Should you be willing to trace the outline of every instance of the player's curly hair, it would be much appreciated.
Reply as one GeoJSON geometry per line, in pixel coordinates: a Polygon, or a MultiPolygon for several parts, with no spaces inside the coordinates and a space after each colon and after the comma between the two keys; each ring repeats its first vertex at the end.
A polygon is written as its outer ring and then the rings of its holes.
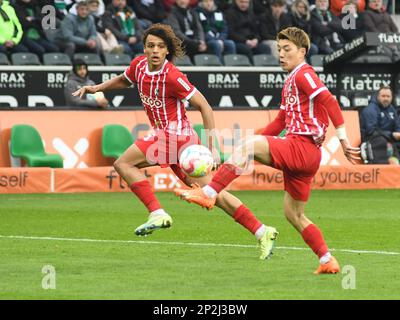
{"type": "Polygon", "coordinates": [[[169,53],[166,57],[169,61],[174,61],[175,58],[180,58],[184,56],[185,52],[182,46],[182,41],[175,34],[173,30],[168,24],[157,23],[152,25],[144,32],[143,39],[143,43],[145,47],[145,45],[148,35],[156,36],[164,40],[167,46],[169,53]]]}
{"type": "Polygon", "coordinates": [[[310,40],[306,32],[299,28],[295,27],[289,27],[284,29],[278,33],[276,39],[277,41],[282,40],[288,40],[293,43],[299,48],[305,48],[307,53],[310,48],[311,44],[310,45],[310,40]]]}

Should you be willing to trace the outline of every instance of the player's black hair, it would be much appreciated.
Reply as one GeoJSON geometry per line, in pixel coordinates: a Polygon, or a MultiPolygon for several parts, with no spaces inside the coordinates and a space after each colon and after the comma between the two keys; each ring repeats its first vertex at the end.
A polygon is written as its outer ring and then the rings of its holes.
{"type": "Polygon", "coordinates": [[[85,65],[87,72],[88,70],[88,66],[86,62],[82,59],[77,59],[73,61],[73,64],[72,69],[73,73],[77,75],[77,69],[78,67],[83,65],[84,67],[85,65]]]}
{"type": "Polygon", "coordinates": [[[146,40],[149,35],[157,36],[163,40],[166,44],[169,52],[166,57],[169,61],[173,61],[175,58],[179,58],[185,55],[184,49],[182,47],[182,42],[175,34],[171,26],[161,23],[157,23],[150,26],[144,33],[143,37],[143,41],[144,47],[146,44],[146,40]]]}

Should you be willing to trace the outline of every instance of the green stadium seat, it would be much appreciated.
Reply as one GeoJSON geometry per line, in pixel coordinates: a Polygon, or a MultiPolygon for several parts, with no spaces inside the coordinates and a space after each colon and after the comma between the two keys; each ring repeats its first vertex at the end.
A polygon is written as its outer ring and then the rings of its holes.
{"type": "Polygon", "coordinates": [[[227,54],[223,56],[225,66],[252,66],[252,65],[249,59],[246,55],[240,54],[227,54]]]}
{"type": "Polygon", "coordinates": [[[105,64],[108,66],[129,66],[131,62],[131,58],[129,55],[125,54],[104,54],[105,64]]]}
{"type": "Polygon", "coordinates": [[[65,65],[69,66],[71,65],[71,61],[68,55],[63,53],[45,53],[43,56],[43,61],[44,65],[65,65]]]}
{"type": "Polygon", "coordinates": [[[86,62],[87,65],[97,65],[102,66],[103,64],[99,55],[95,53],[77,53],[75,54],[74,55],[74,60],[81,59],[86,62]]]}
{"type": "Polygon", "coordinates": [[[324,55],[323,55],[315,54],[317,55],[312,55],[310,59],[311,65],[316,67],[321,66],[323,66],[324,60],[324,55]]]}
{"type": "Polygon", "coordinates": [[[11,55],[11,58],[13,65],[41,65],[40,61],[37,55],[33,53],[15,53],[11,55]]]}
{"type": "Polygon", "coordinates": [[[118,159],[125,151],[125,150],[133,144],[133,138],[131,134],[127,128],[121,125],[117,124],[110,124],[104,126],[102,132],[102,152],[103,156],[118,159]]]}
{"type": "MultiPolygon", "coordinates": [[[[204,128],[203,124],[195,124],[193,127],[193,128],[197,134],[201,141],[202,145],[207,146],[208,146],[208,141],[206,141],[206,135],[202,134],[202,132],[204,129],[204,128]]],[[[221,164],[225,162],[229,157],[230,156],[229,154],[225,154],[221,152],[218,140],[215,140],[214,143],[215,148],[219,153],[221,164]]]]}
{"type": "Polygon", "coordinates": [[[13,157],[21,158],[25,160],[28,167],[40,167],[63,168],[63,160],[61,156],[57,154],[48,154],[45,152],[43,143],[39,132],[33,127],[29,125],[14,125],[11,130],[11,137],[10,150],[13,157]]]}

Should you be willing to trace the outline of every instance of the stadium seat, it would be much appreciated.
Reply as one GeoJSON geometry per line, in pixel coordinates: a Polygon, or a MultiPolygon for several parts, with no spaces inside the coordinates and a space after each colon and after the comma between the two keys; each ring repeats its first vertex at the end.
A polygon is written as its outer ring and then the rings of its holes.
{"type": "Polygon", "coordinates": [[[392,58],[384,54],[377,54],[375,55],[371,55],[365,56],[365,62],[368,63],[392,63],[392,58]]]}
{"type": "Polygon", "coordinates": [[[105,64],[108,66],[129,66],[131,62],[131,58],[129,55],[125,54],[104,54],[105,64]]]}
{"type": "Polygon", "coordinates": [[[77,53],[75,54],[74,55],[74,60],[81,59],[86,62],[87,65],[99,65],[99,66],[103,65],[100,56],[95,53],[77,53]]]}
{"type": "MultiPolygon", "coordinates": [[[[205,146],[209,145],[205,135],[202,135],[204,128],[203,124],[195,124],[194,123],[193,128],[200,139],[201,139],[201,143],[205,146]]],[[[221,152],[218,140],[217,139],[213,142],[215,143],[215,148],[219,153],[221,164],[225,162],[229,157],[230,156],[229,154],[225,154],[221,152]]]]}
{"type": "Polygon", "coordinates": [[[43,56],[43,61],[44,65],[67,65],[67,66],[71,65],[71,61],[68,55],[63,53],[45,53],[43,56]]]}
{"type": "Polygon", "coordinates": [[[224,55],[224,62],[225,66],[252,66],[252,65],[249,59],[246,55],[240,54],[226,54],[228,55],[224,55]]]}
{"type": "Polygon", "coordinates": [[[210,54],[198,54],[194,56],[194,61],[196,66],[222,66],[222,64],[218,57],[216,55],[210,54]]]}
{"type": "Polygon", "coordinates": [[[2,53],[0,53],[0,65],[9,65],[10,63],[6,54],[2,53]]]}
{"type": "Polygon", "coordinates": [[[33,53],[15,53],[11,55],[11,57],[12,63],[15,65],[41,65],[40,61],[37,55],[33,53]]]}
{"type": "Polygon", "coordinates": [[[192,61],[191,61],[189,56],[186,55],[181,58],[177,58],[175,62],[175,65],[178,66],[193,66],[193,65],[192,61]]]}
{"type": "Polygon", "coordinates": [[[258,54],[253,56],[254,64],[254,66],[277,66],[279,65],[279,61],[272,55],[268,54],[258,54]]]}
{"type": "Polygon", "coordinates": [[[311,63],[311,65],[316,67],[323,66],[324,56],[325,55],[321,55],[317,54],[316,55],[312,55],[310,59],[311,63]]]}
{"type": "Polygon", "coordinates": [[[45,152],[43,142],[39,133],[35,128],[29,125],[14,125],[11,130],[10,149],[11,155],[17,158],[21,158],[25,160],[28,167],[42,167],[63,168],[63,160],[61,156],[57,154],[48,154],[45,152]]]}
{"type": "Polygon", "coordinates": [[[121,125],[117,124],[111,124],[103,126],[102,135],[102,152],[103,156],[117,159],[124,153],[126,149],[132,145],[134,141],[131,134],[127,128],[121,125]]]}

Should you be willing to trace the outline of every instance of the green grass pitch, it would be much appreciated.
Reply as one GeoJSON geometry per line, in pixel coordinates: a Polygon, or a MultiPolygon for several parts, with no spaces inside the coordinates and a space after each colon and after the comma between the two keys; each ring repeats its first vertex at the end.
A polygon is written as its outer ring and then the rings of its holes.
{"type": "Polygon", "coordinates": [[[322,229],[327,243],[343,267],[356,272],[317,276],[312,274],[319,263],[311,250],[307,249],[300,236],[283,216],[283,191],[242,191],[234,193],[265,223],[275,226],[280,232],[274,257],[267,261],[259,261],[255,238],[220,210],[207,211],[179,200],[170,193],[158,193],[162,206],[174,217],[174,226],[168,230],[160,230],[145,238],[136,237],[132,231],[147,218],[145,207],[129,193],[102,194],[0,195],[0,299],[228,299],[254,299],[258,300],[279,299],[400,299],[400,190],[367,190],[363,191],[313,191],[307,210],[308,217],[322,229]],[[49,264],[55,268],[56,289],[42,289],[42,267],[49,264]],[[347,287],[352,283],[353,289],[347,287]]]}

